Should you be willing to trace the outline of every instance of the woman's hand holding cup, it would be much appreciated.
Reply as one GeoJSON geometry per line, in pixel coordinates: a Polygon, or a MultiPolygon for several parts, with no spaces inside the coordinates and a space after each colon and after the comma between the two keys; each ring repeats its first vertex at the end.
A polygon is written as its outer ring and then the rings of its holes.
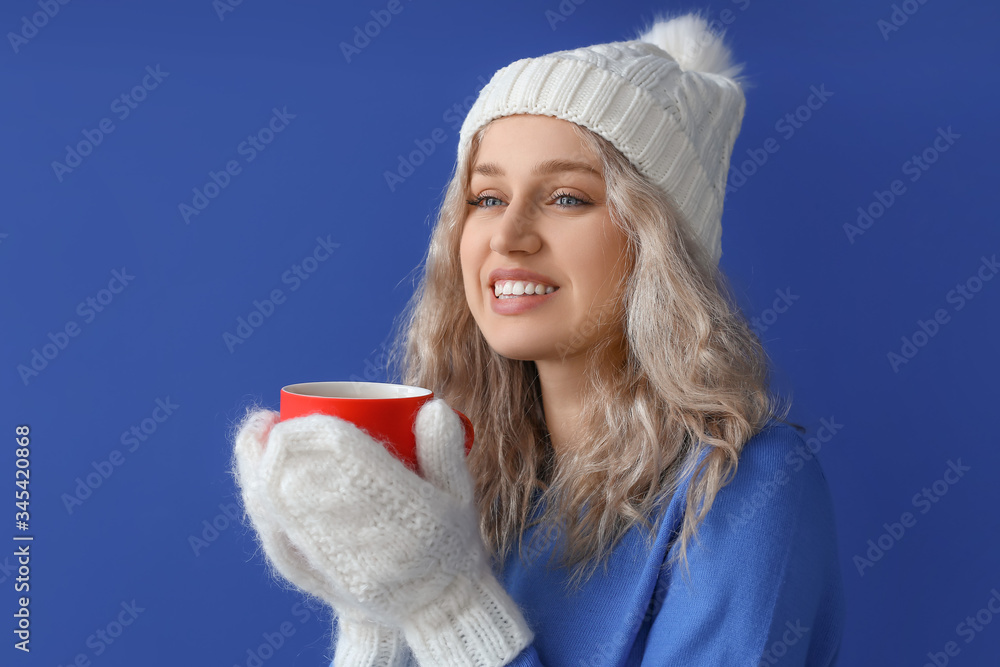
{"type": "MultiPolygon", "coordinates": [[[[473,481],[463,458],[472,441],[470,428],[443,401],[431,399],[428,391],[416,412],[413,428],[416,466],[424,472],[422,478],[390,453],[387,447],[354,424],[328,414],[308,414],[276,422],[274,413],[250,415],[239,432],[234,462],[247,509],[275,568],[295,585],[326,600],[344,620],[354,618],[353,625],[343,626],[335,660],[350,651],[352,664],[406,664],[404,636],[421,662],[449,665],[472,659],[500,665],[515,656],[530,640],[530,633],[519,612],[492,574],[479,531],[473,481]],[[456,618],[476,625],[476,633],[459,626],[440,628],[439,618],[456,618]],[[468,645],[469,637],[489,637],[485,644],[468,645]]],[[[282,414],[286,407],[286,391],[282,393],[282,414]]]]}

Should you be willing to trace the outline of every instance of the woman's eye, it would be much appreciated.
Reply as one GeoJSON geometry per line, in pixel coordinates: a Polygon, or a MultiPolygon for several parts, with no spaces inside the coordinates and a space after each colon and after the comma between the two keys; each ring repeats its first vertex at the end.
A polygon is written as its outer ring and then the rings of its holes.
{"type": "MultiPolygon", "coordinates": [[[[557,206],[563,208],[575,208],[588,205],[592,202],[568,193],[558,193],[553,196],[551,201],[557,206]]],[[[467,200],[468,205],[478,208],[494,208],[504,204],[503,200],[495,196],[489,195],[481,195],[467,200]]]]}
{"type": "Polygon", "coordinates": [[[589,202],[581,198],[568,193],[558,193],[554,196],[554,200],[557,206],[564,207],[575,207],[589,204],[589,202]]]}
{"type": "Polygon", "coordinates": [[[502,203],[502,201],[496,197],[487,195],[483,195],[467,201],[467,203],[471,206],[482,208],[488,208],[495,206],[492,204],[487,202],[497,202],[502,203]],[[486,206],[482,204],[487,203],[486,206]]]}

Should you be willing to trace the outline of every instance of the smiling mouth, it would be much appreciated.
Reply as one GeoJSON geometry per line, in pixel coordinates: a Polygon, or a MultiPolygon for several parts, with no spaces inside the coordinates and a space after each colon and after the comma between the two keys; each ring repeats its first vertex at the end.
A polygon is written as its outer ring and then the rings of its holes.
{"type": "Polygon", "coordinates": [[[498,299],[502,299],[549,294],[559,289],[558,287],[532,281],[512,280],[498,280],[494,285],[494,297],[498,299]]]}

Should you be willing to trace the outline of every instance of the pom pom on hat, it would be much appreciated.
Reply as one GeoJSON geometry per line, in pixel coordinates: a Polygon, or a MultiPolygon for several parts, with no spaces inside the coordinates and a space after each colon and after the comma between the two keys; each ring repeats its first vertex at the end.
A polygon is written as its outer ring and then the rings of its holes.
{"type": "Polygon", "coordinates": [[[723,43],[723,34],[714,32],[705,18],[698,14],[692,13],[671,18],[655,18],[653,25],[643,30],[636,39],[652,44],[662,49],[674,59],[683,71],[692,71],[723,76],[737,81],[743,69],[743,63],[733,63],[731,50],[723,43]]]}

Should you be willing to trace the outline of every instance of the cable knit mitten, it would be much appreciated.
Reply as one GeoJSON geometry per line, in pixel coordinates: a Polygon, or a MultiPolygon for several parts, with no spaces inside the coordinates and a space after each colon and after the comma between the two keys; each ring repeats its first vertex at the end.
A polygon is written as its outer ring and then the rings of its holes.
{"type": "Polygon", "coordinates": [[[351,612],[343,612],[338,617],[338,628],[333,667],[383,666],[390,667],[408,667],[415,664],[412,654],[406,645],[401,631],[351,612]]]}
{"type": "Polygon", "coordinates": [[[415,426],[418,460],[424,479],[412,472],[363,431],[348,422],[326,415],[310,415],[278,423],[272,431],[260,465],[263,493],[282,530],[323,582],[337,609],[354,611],[385,624],[402,628],[410,648],[420,664],[446,667],[462,665],[501,666],[513,660],[534,638],[520,612],[494,576],[478,528],[478,514],[473,503],[473,482],[465,464],[464,433],[460,419],[443,401],[433,400],[420,409],[415,426]]]}
{"type": "Polygon", "coordinates": [[[357,613],[338,611],[334,603],[337,596],[330,590],[324,577],[307,562],[281,529],[273,508],[263,493],[263,487],[260,481],[260,466],[270,432],[280,417],[275,411],[261,410],[248,414],[241,424],[235,440],[232,469],[241,493],[246,516],[254,528],[273,574],[284,578],[303,591],[324,600],[333,607],[337,617],[337,634],[334,667],[405,667],[412,664],[412,656],[405,643],[401,630],[380,624],[357,613]]]}

